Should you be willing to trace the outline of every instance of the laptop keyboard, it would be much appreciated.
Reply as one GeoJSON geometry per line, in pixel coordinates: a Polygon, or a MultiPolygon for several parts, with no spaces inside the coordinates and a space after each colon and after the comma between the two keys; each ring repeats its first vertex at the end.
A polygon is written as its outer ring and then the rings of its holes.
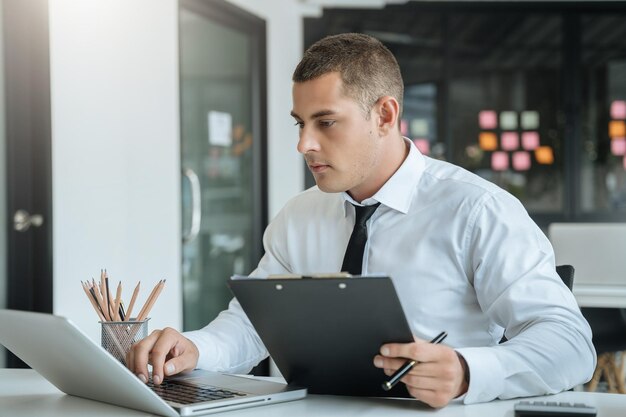
{"type": "Polygon", "coordinates": [[[186,384],[178,381],[171,381],[165,380],[158,386],[154,385],[151,381],[147,384],[155,393],[165,400],[183,404],[188,404],[246,396],[246,394],[210,386],[198,386],[186,384]]]}

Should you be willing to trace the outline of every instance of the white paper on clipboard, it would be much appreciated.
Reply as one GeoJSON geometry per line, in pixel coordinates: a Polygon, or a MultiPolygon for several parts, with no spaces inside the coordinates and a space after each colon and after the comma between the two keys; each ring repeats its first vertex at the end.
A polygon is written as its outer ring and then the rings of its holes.
{"type": "Polygon", "coordinates": [[[207,115],[208,139],[210,145],[221,146],[231,146],[232,142],[232,116],[230,113],[215,111],[209,111],[207,115]]]}

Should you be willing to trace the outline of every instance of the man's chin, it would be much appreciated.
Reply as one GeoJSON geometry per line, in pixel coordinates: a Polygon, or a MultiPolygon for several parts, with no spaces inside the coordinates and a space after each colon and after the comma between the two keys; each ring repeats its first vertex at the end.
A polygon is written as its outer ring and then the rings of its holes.
{"type": "Polygon", "coordinates": [[[337,193],[341,192],[346,191],[344,188],[327,184],[326,184],[322,181],[317,181],[317,178],[316,180],[316,184],[320,190],[326,193],[337,193]]]}

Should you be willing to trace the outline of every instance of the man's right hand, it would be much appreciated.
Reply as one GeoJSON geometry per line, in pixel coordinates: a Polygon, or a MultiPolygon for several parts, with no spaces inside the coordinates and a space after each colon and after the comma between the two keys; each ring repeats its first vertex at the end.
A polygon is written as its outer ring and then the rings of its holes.
{"type": "Polygon", "coordinates": [[[127,364],[129,369],[135,374],[145,383],[147,383],[149,374],[147,366],[149,362],[153,368],[152,378],[154,384],[159,385],[163,380],[163,376],[170,376],[178,373],[195,369],[199,356],[199,352],[195,344],[177,331],[171,328],[164,328],[166,329],[153,331],[149,336],[132,346],[127,355],[127,364]]]}

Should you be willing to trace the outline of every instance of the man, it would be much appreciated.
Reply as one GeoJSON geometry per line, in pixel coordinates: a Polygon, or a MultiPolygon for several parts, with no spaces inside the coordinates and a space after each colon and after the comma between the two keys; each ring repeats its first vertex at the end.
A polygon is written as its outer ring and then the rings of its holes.
{"type": "MultiPolygon", "coordinates": [[[[361,34],[344,34],[324,38],[308,49],[293,76],[293,116],[299,129],[298,151],[303,154],[318,185],[291,199],[268,227],[264,236],[265,255],[252,275],[330,272],[345,269],[344,255],[355,223],[355,213],[378,204],[365,221],[367,242],[356,267],[363,272],[387,272],[392,277],[416,340],[408,344],[386,344],[372,362],[389,376],[409,358],[419,362],[403,380],[412,396],[438,408],[463,395],[465,403],[559,392],[589,380],[595,366],[595,353],[591,340],[591,332],[572,295],[556,275],[553,252],[549,242],[516,199],[498,187],[458,167],[423,156],[399,131],[403,92],[402,80],[396,59],[379,41],[361,34]],[[445,329],[449,334],[447,346],[430,344],[423,341],[445,329]],[[504,333],[508,341],[499,345],[504,333]]],[[[146,382],[148,362],[152,362],[154,383],[161,383],[162,377],[197,367],[220,371],[247,372],[268,354],[236,300],[231,301],[230,307],[204,329],[183,335],[171,329],[154,332],[129,353],[129,368],[146,382]]]]}

